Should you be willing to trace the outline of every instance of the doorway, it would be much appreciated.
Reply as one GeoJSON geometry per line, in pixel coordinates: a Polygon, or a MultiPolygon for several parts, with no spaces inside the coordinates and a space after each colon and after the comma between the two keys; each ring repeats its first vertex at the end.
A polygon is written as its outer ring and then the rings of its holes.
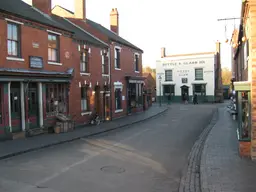
{"type": "Polygon", "coordinates": [[[28,86],[28,88],[27,97],[24,98],[27,98],[27,106],[28,106],[27,110],[29,121],[29,129],[34,129],[39,127],[39,114],[38,101],[38,97],[37,84],[35,83],[30,83],[28,86]]]}
{"type": "Polygon", "coordinates": [[[181,86],[181,95],[182,97],[181,98],[183,102],[185,100],[185,96],[187,96],[188,99],[189,95],[189,87],[185,85],[181,86]]]}
{"type": "Polygon", "coordinates": [[[15,133],[20,132],[22,131],[21,122],[21,105],[20,88],[20,83],[18,82],[13,82],[11,83],[10,92],[10,97],[11,107],[10,105],[11,111],[11,118],[12,132],[15,133]]]}
{"type": "Polygon", "coordinates": [[[95,86],[95,98],[94,96],[95,100],[94,98],[95,105],[95,109],[97,113],[97,114],[101,116],[101,104],[102,104],[100,100],[100,86],[95,86]]]}

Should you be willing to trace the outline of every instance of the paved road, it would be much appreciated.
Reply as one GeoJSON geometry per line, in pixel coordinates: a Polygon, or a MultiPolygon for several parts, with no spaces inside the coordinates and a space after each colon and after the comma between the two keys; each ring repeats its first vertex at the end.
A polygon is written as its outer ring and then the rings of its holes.
{"type": "Polygon", "coordinates": [[[178,191],[181,175],[191,148],[205,126],[209,123],[214,105],[172,105],[168,112],[154,119],[125,128],[89,138],[76,141],[35,152],[28,153],[23,155],[0,161],[0,192],[7,192],[98,192],[102,191],[107,192],[117,192],[121,191],[126,192],[167,192],[178,191]]]}

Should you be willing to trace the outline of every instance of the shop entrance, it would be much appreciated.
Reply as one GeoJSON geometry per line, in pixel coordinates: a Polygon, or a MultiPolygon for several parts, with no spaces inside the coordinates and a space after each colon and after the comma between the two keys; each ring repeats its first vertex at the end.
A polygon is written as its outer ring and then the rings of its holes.
{"type": "Polygon", "coordinates": [[[188,101],[189,97],[188,99],[189,95],[189,87],[185,85],[181,86],[181,92],[182,98],[181,98],[183,102],[186,98],[188,101]]]}
{"type": "Polygon", "coordinates": [[[18,82],[12,82],[11,85],[10,89],[10,93],[11,111],[11,118],[12,132],[15,133],[20,132],[22,131],[21,120],[21,105],[20,88],[20,83],[18,82]]]}
{"type": "Polygon", "coordinates": [[[31,83],[27,85],[28,92],[27,93],[27,97],[24,98],[27,98],[27,107],[28,105],[26,112],[28,115],[29,122],[28,120],[29,125],[29,129],[39,128],[39,117],[38,100],[38,93],[37,84],[35,83],[31,83]]]}

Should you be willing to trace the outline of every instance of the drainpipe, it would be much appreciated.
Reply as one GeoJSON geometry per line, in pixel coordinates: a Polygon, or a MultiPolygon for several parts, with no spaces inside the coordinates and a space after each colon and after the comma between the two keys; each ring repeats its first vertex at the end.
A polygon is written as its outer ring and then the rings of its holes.
{"type": "Polygon", "coordinates": [[[112,120],[112,80],[111,65],[111,48],[109,45],[108,52],[108,63],[109,77],[109,81],[110,95],[110,120],[112,120]]]}

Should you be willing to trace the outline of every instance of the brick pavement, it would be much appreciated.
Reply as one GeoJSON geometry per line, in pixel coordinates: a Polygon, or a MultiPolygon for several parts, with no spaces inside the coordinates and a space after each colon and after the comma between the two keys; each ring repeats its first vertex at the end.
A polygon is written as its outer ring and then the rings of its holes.
{"type": "Polygon", "coordinates": [[[232,120],[230,115],[225,107],[221,107],[219,110],[219,118],[216,124],[213,128],[209,134],[205,144],[201,158],[200,170],[201,190],[203,192],[256,192],[256,162],[244,158],[240,158],[238,151],[238,142],[236,132],[236,122],[232,120]]]}
{"type": "Polygon", "coordinates": [[[146,111],[112,121],[100,124],[99,126],[88,126],[83,128],[75,129],[73,132],[57,134],[48,134],[31,137],[23,139],[13,140],[2,142],[0,142],[0,159],[4,159],[24,153],[34,151],[39,149],[48,147],[59,144],[76,140],[81,138],[90,136],[102,133],[123,127],[137,123],[154,117],[165,112],[168,108],[165,104],[161,107],[154,105],[146,111]]]}

